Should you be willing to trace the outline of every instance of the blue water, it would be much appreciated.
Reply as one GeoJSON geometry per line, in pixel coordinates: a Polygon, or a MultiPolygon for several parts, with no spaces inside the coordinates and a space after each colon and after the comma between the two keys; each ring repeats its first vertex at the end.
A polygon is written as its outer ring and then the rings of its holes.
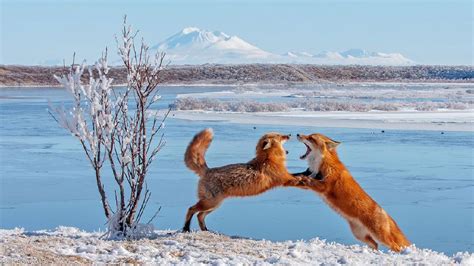
{"type": "MultiPolygon", "coordinates": [[[[271,130],[290,134],[320,132],[344,143],[339,148],[340,157],[365,190],[394,218],[410,240],[420,247],[432,249],[450,254],[459,251],[474,252],[474,135],[467,132],[401,131],[355,129],[227,124],[223,122],[196,122],[179,120],[169,117],[165,133],[167,144],[152,167],[147,184],[153,195],[144,221],[161,205],[162,209],[154,223],[158,229],[178,229],[182,227],[185,211],[196,202],[197,177],[185,167],[182,160],[184,149],[194,133],[207,126],[215,130],[215,139],[207,155],[208,165],[214,166],[247,161],[253,156],[256,142],[261,135],[271,130]]],[[[31,89],[0,89],[0,157],[1,165],[0,228],[24,227],[28,230],[53,228],[59,225],[75,226],[87,230],[104,229],[104,219],[92,171],[77,141],[58,126],[46,111],[49,99],[56,103],[67,101],[67,93],[60,89],[35,88],[31,89]]],[[[207,217],[208,228],[222,233],[260,239],[283,240],[310,239],[316,237],[348,244],[359,243],[352,235],[345,221],[331,210],[313,192],[291,188],[278,188],[256,197],[231,199],[207,217]]],[[[288,167],[291,172],[305,170],[305,163],[297,158],[306,150],[296,139],[285,144],[288,151],[288,167]]],[[[163,99],[162,108],[172,101],[177,93],[222,90],[226,88],[193,88],[169,87],[162,90],[163,99]]],[[[111,178],[106,178],[106,188],[113,184],[111,178]]],[[[197,228],[195,220],[192,227],[197,228]]]]}

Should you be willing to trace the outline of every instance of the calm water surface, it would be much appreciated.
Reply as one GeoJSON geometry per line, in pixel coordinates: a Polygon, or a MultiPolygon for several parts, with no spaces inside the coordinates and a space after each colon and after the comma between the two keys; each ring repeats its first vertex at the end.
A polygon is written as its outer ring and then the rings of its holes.
{"type": "MultiPolygon", "coordinates": [[[[215,139],[207,154],[208,165],[214,166],[247,161],[253,156],[256,142],[261,135],[270,130],[295,134],[321,132],[343,142],[339,149],[340,156],[363,188],[391,214],[411,241],[419,247],[434,249],[449,254],[459,251],[474,251],[474,227],[473,223],[474,205],[474,139],[472,133],[464,132],[402,131],[387,131],[383,134],[378,130],[308,127],[245,125],[227,124],[223,122],[197,122],[178,120],[170,116],[166,129],[166,146],[153,166],[148,178],[148,187],[153,192],[146,219],[161,205],[162,209],[154,224],[159,229],[178,229],[182,227],[185,211],[196,202],[197,177],[185,167],[182,159],[185,147],[195,133],[208,126],[215,130],[215,139]]],[[[60,89],[43,88],[25,89],[4,89],[0,90],[0,157],[1,161],[0,228],[24,227],[28,230],[52,228],[62,225],[73,226],[88,230],[104,229],[104,219],[92,171],[77,141],[59,127],[46,111],[49,99],[55,104],[68,101],[67,93],[60,89]]],[[[226,200],[222,206],[207,218],[208,227],[223,234],[236,235],[259,239],[282,240],[310,239],[316,237],[348,244],[358,244],[345,221],[331,210],[313,192],[291,188],[278,188],[259,196],[226,200]]],[[[292,171],[303,171],[307,165],[298,158],[306,149],[294,139],[285,145],[290,152],[288,156],[288,168],[292,171]]],[[[166,107],[178,93],[223,90],[227,88],[169,87],[162,90],[163,101],[159,108],[166,107]]],[[[113,184],[109,177],[105,185],[113,184]]],[[[197,228],[195,220],[192,227],[197,228]]]]}

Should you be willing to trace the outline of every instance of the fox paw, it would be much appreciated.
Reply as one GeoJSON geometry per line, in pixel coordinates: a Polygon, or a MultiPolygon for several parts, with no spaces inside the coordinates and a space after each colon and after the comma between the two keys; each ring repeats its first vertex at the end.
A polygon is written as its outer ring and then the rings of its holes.
{"type": "Polygon", "coordinates": [[[310,186],[312,182],[311,178],[310,178],[306,176],[298,176],[294,177],[297,179],[297,185],[299,186],[306,187],[310,186]]]}

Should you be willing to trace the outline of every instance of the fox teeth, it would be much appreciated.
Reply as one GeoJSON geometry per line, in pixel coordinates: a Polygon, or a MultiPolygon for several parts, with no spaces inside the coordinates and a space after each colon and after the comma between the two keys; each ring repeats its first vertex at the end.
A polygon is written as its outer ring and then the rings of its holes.
{"type": "Polygon", "coordinates": [[[311,150],[311,148],[305,143],[304,143],[307,149],[305,154],[301,155],[300,158],[302,160],[303,160],[310,154],[311,150]]]}

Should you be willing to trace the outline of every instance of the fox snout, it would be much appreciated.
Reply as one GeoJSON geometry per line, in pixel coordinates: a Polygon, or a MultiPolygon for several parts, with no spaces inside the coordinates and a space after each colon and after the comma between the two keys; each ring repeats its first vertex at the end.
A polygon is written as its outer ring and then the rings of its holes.
{"type": "MultiPolygon", "coordinates": [[[[289,135],[284,135],[283,134],[282,139],[286,141],[290,139],[291,138],[291,134],[287,134],[289,135]]],[[[287,150],[284,151],[286,152],[284,153],[289,154],[289,151],[287,150]]]]}
{"type": "Polygon", "coordinates": [[[297,136],[298,141],[302,142],[305,146],[306,148],[306,152],[302,155],[300,157],[301,160],[305,160],[311,152],[312,150],[310,146],[308,144],[306,140],[308,139],[308,136],[301,134],[298,133],[297,136]]]}
{"type": "Polygon", "coordinates": [[[301,141],[307,138],[307,136],[303,134],[299,134],[299,133],[296,135],[298,140],[301,141]]]}

